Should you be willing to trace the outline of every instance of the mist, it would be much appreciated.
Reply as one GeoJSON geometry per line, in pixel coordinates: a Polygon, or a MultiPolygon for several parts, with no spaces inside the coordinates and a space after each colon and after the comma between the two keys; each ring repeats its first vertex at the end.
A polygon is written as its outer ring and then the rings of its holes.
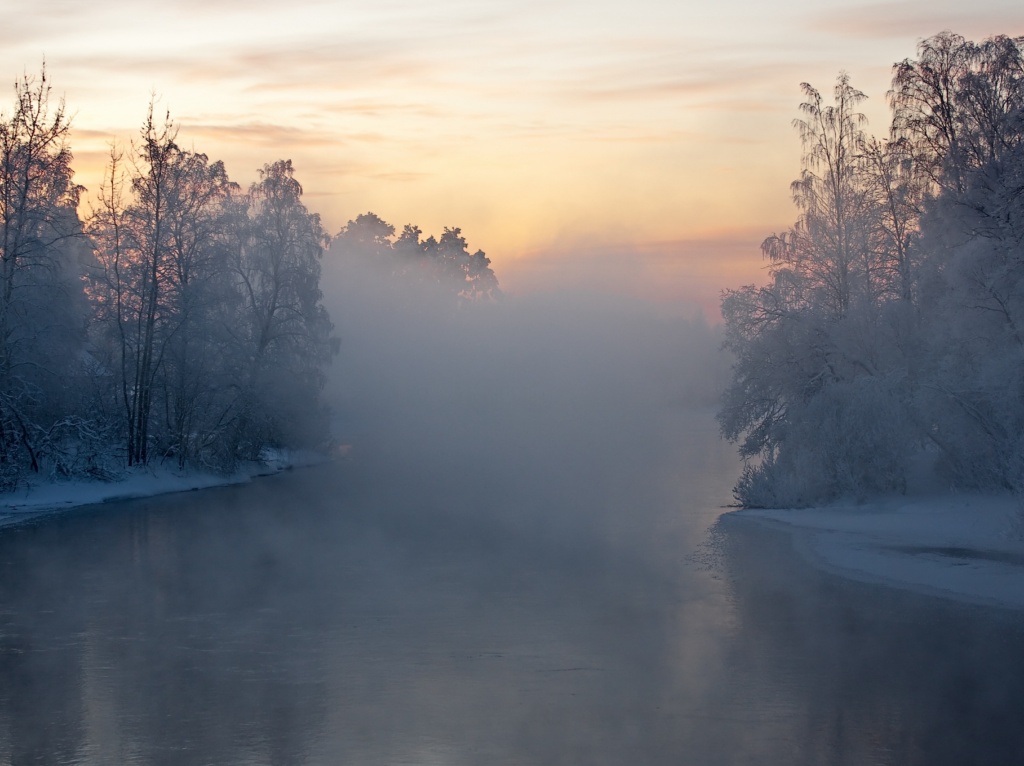
{"type": "Polygon", "coordinates": [[[628,508],[638,467],[665,450],[664,439],[684,422],[688,412],[712,410],[728,368],[717,331],[697,312],[688,320],[642,300],[589,290],[550,289],[524,294],[504,294],[492,302],[454,302],[444,290],[395,278],[382,262],[334,248],[324,256],[323,295],[340,341],[340,351],[330,370],[326,398],[335,415],[334,429],[337,440],[352,445],[353,460],[383,471],[382,485],[394,480],[423,482],[442,495],[473,499],[477,511],[554,528],[587,526],[616,502],[628,508]]]}

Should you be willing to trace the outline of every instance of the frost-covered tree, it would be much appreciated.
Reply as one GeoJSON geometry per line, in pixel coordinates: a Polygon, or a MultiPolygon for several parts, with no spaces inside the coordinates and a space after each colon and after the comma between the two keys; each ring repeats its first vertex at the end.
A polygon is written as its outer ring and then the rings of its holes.
{"type": "Polygon", "coordinates": [[[223,297],[217,283],[226,281],[223,244],[219,242],[224,206],[233,189],[220,163],[210,163],[206,156],[182,150],[176,142],[177,129],[168,117],[158,126],[152,103],[139,137],[127,178],[119,176],[119,158],[115,155],[90,224],[98,267],[92,290],[98,316],[104,323],[112,344],[107,364],[120,372],[119,390],[125,425],[128,465],[147,463],[154,454],[175,456],[180,465],[197,456],[210,436],[197,421],[197,410],[211,391],[210,367],[218,356],[211,347],[211,325],[207,320],[212,305],[223,297]]]}
{"type": "MultiPolygon", "coordinates": [[[[85,227],[76,213],[82,188],[74,183],[64,103],[52,104],[45,71],[38,80],[26,76],[15,84],[15,109],[0,115],[0,489],[11,488],[29,472],[113,478],[123,467],[170,460],[178,466],[232,468],[237,460],[256,457],[264,446],[310,445],[328,435],[320,394],[325,368],[337,346],[320,291],[320,261],[328,240],[317,216],[306,209],[290,161],[265,166],[247,194],[229,179],[223,163],[181,146],[170,115],[159,121],[152,105],[130,153],[115,148],[85,227]]],[[[392,229],[381,237],[390,251],[392,229]]]]}
{"type": "Polygon", "coordinates": [[[880,297],[897,297],[906,304],[914,303],[919,276],[920,256],[918,245],[919,222],[923,204],[927,191],[927,181],[909,150],[908,142],[902,139],[880,141],[872,137],[863,141],[860,152],[866,175],[866,192],[872,212],[868,224],[871,228],[870,242],[873,252],[871,257],[876,266],[875,277],[880,297]]]}
{"type": "Polygon", "coordinates": [[[893,135],[906,144],[927,174],[930,189],[921,220],[921,250],[924,260],[918,345],[922,350],[921,371],[914,394],[928,440],[942,457],[953,481],[971,486],[993,486],[1024,490],[1024,451],[1020,436],[1024,427],[1021,350],[1024,315],[1024,274],[1021,266],[1024,237],[1020,199],[1024,183],[1024,58],[1021,38],[997,36],[977,44],[948,31],[920,43],[917,59],[897,64],[890,98],[894,109],[893,135]]]}
{"type": "Polygon", "coordinates": [[[164,302],[166,317],[163,363],[158,379],[162,388],[164,427],[164,454],[173,455],[179,466],[207,462],[215,445],[223,440],[224,416],[231,404],[234,376],[225,353],[231,337],[223,322],[235,300],[229,277],[227,215],[239,187],[228,180],[223,162],[210,162],[206,155],[194,152],[181,152],[173,166],[167,190],[167,245],[164,302]]]}
{"type": "Polygon", "coordinates": [[[259,181],[244,195],[228,178],[223,164],[177,145],[175,126],[168,120],[158,129],[151,110],[126,179],[119,174],[116,154],[90,225],[98,265],[91,290],[98,324],[106,341],[108,367],[117,371],[129,465],[171,457],[177,464],[229,468],[240,458],[255,458],[264,445],[283,446],[324,436],[319,392],[332,348],[331,325],[319,299],[320,259],[326,240],[317,216],[306,211],[289,161],[264,166],[259,181]]]}
{"type": "MultiPolygon", "coordinates": [[[[334,239],[335,244],[356,253],[361,257],[378,258],[388,257],[393,251],[395,227],[372,212],[368,212],[359,215],[343,227],[334,239]]],[[[407,226],[403,236],[408,234],[410,227],[407,226]]]]}
{"type": "Polygon", "coordinates": [[[1024,75],[1021,64],[1021,46],[1024,39],[996,36],[977,44],[947,30],[919,44],[917,60],[908,59],[895,65],[890,101],[893,109],[892,133],[907,141],[922,169],[937,187],[963,192],[968,182],[967,174],[992,162],[1019,140],[1019,127],[1008,115],[1019,114],[1022,107],[1021,79],[1024,75]]]}
{"type": "Polygon", "coordinates": [[[471,301],[496,298],[498,294],[498,285],[496,277],[490,267],[490,260],[482,250],[470,254],[466,240],[462,235],[460,228],[450,228],[446,227],[439,240],[435,242],[431,236],[422,246],[428,257],[435,265],[439,281],[443,284],[450,284],[460,298],[471,301]]]}
{"type": "Polygon", "coordinates": [[[481,249],[471,254],[460,229],[446,227],[439,239],[432,236],[423,239],[422,229],[409,223],[396,238],[393,226],[372,213],[366,213],[347,223],[332,242],[332,249],[341,258],[353,258],[377,262],[390,274],[402,283],[417,284],[440,293],[456,302],[474,302],[497,299],[500,295],[497,278],[490,266],[491,261],[481,249]]]}
{"type": "Polygon", "coordinates": [[[872,300],[874,296],[876,262],[870,241],[871,198],[866,191],[864,164],[861,158],[865,118],[857,109],[866,96],[851,85],[845,72],[838,78],[834,91],[834,104],[826,105],[820,93],[806,82],[801,87],[807,100],[799,106],[804,116],[794,121],[804,149],[803,170],[800,178],[792,184],[793,198],[801,214],[797,223],[786,235],[769,237],[762,247],[776,272],[788,271],[790,279],[802,294],[802,298],[834,318],[845,317],[854,301],[872,300]]]}
{"type": "Polygon", "coordinates": [[[857,109],[865,96],[841,73],[829,105],[811,85],[803,84],[802,118],[795,120],[804,150],[802,173],[791,189],[801,217],[788,232],[770,236],[762,246],[769,263],[770,284],[725,291],[722,304],[727,346],[735,356],[733,378],[724,395],[719,420],[724,436],[740,443],[741,456],[753,460],[736,492],[744,504],[808,504],[840,493],[890,489],[902,485],[907,436],[905,407],[898,384],[907,373],[899,342],[906,323],[898,304],[912,294],[909,254],[909,222],[890,149],[871,142],[863,131],[865,120],[857,109]],[[867,429],[858,424],[879,411],[888,413],[878,428],[867,429]]]}
{"type": "MultiPolygon", "coordinates": [[[[1017,106],[1004,113],[1004,124],[990,134],[1000,135],[1001,148],[982,164],[949,169],[959,180],[959,185],[949,184],[929,203],[923,220],[924,244],[930,256],[927,290],[922,306],[923,345],[929,350],[927,376],[920,396],[926,401],[931,423],[929,433],[959,482],[974,486],[998,486],[1024,491],[1024,338],[1024,115],[1017,106]]],[[[975,146],[984,141],[966,132],[964,141],[975,146]]],[[[1018,82],[1018,96],[1024,96],[1024,84],[1018,82]]]]}
{"type": "Polygon", "coordinates": [[[235,231],[236,243],[232,263],[233,278],[240,297],[237,338],[241,345],[240,395],[234,427],[234,451],[240,456],[255,457],[261,446],[316,442],[325,438],[325,421],[319,399],[326,367],[338,346],[332,334],[332,324],[324,308],[320,288],[321,260],[328,241],[317,214],[309,212],[302,201],[302,189],[289,159],[264,166],[249,192],[235,231]]]}
{"type": "Polygon", "coordinates": [[[128,298],[128,312],[122,319],[127,325],[122,336],[126,345],[125,356],[128,360],[122,383],[126,411],[128,464],[146,464],[150,455],[150,429],[158,371],[163,360],[162,304],[168,272],[168,199],[173,165],[181,151],[175,142],[177,130],[168,117],[162,126],[157,126],[152,103],[136,149],[136,162],[131,180],[132,197],[122,219],[126,224],[128,255],[123,287],[128,298]]]}
{"type": "Polygon", "coordinates": [[[805,171],[793,190],[801,216],[793,230],[766,240],[771,283],[726,291],[722,305],[728,345],[737,359],[719,418],[724,436],[739,441],[741,454],[751,460],[735,492],[748,505],[810,504],[837,496],[900,489],[910,457],[919,451],[936,458],[949,482],[967,486],[1007,488],[1024,494],[1024,194],[1024,38],[993,37],[979,44],[946,31],[920,43],[918,59],[896,63],[890,100],[894,112],[890,140],[881,143],[862,134],[853,107],[861,97],[841,75],[833,106],[825,107],[810,88],[798,123],[805,146],[805,171]]]}
{"type": "Polygon", "coordinates": [[[73,382],[78,374],[85,324],[85,307],[80,282],[81,226],[76,212],[81,188],[73,182],[72,154],[68,144],[69,121],[62,102],[51,105],[51,88],[44,69],[38,79],[26,76],[16,83],[14,111],[0,118],[0,486],[12,482],[24,467],[39,472],[43,458],[52,457],[68,430],[81,421],[66,418],[75,398],[73,382]]]}

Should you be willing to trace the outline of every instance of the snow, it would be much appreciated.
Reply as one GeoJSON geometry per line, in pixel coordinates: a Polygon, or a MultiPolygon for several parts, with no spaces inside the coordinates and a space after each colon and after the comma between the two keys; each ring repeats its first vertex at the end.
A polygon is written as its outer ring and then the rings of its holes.
{"type": "Polygon", "coordinates": [[[317,452],[301,450],[266,450],[261,453],[259,461],[247,465],[231,475],[177,470],[160,466],[145,466],[129,469],[121,480],[112,482],[94,481],[57,481],[43,482],[0,494],[0,527],[15,525],[37,517],[58,513],[78,507],[249,482],[254,478],[268,475],[289,469],[314,465],[329,460],[327,456],[317,452]]]}
{"type": "Polygon", "coordinates": [[[731,514],[791,531],[796,549],[813,564],[825,570],[860,581],[883,584],[972,603],[1024,610],[1024,538],[1020,501],[1013,496],[963,493],[891,498],[860,504],[839,504],[822,508],[778,510],[746,509],[731,514]]]}

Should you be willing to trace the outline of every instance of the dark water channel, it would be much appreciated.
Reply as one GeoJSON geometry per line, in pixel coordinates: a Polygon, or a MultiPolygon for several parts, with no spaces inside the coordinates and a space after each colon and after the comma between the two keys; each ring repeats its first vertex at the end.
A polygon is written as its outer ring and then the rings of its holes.
{"type": "Polygon", "coordinates": [[[740,522],[716,522],[736,468],[728,448],[714,440],[711,419],[680,416],[641,460],[611,461],[616,445],[594,442],[580,453],[498,467],[468,455],[433,462],[379,445],[347,462],[283,474],[245,486],[125,503],[0,532],[0,764],[1007,764],[1024,762],[1024,631],[1019,618],[819,576],[791,556],[786,539],[740,522]]]}

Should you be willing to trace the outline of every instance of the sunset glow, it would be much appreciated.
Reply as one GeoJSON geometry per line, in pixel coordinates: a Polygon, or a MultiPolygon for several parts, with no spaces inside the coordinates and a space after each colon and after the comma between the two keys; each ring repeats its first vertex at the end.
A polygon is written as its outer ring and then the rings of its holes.
{"type": "Polygon", "coordinates": [[[713,4],[641,2],[356,2],[195,0],[159,5],[100,0],[91,4],[14,0],[0,10],[0,74],[9,80],[38,72],[44,59],[56,94],[64,94],[72,118],[77,177],[94,196],[111,140],[129,142],[141,123],[152,93],[180,126],[180,141],[225,162],[232,179],[246,186],[264,163],[291,158],[311,208],[321,213],[329,233],[369,209],[398,226],[412,221],[429,233],[459,225],[473,247],[486,249],[506,290],[528,290],[548,280],[574,281],[581,270],[559,268],[565,263],[592,265],[584,283],[714,310],[721,287],[761,279],[759,241],[793,220],[787,187],[799,170],[799,146],[791,125],[805,80],[826,91],[842,69],[868,96],[873,131],[886,131],[886,95],[892,62],[914,55],[917,40],[947,28],[973,38],[1024,32],[1024,9],[1014,0],[980,0],[966,9],[946,0],[858,3],[794,1],[766,4],[729,0],[713,4]]]}

